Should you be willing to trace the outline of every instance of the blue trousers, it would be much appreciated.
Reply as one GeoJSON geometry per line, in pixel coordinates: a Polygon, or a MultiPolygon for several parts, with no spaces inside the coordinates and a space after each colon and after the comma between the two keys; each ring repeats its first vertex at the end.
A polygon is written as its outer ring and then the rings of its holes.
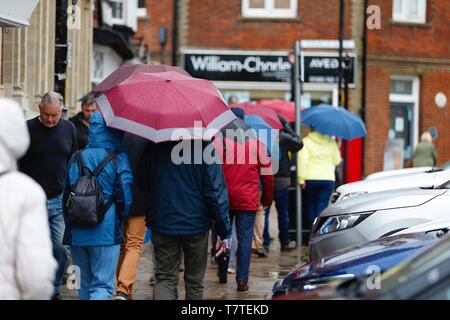
{"type": "Polygon", "coordinates": [[[68,262],[69,252],[69,247],[63,245],[63,239],[65,228],[65,224],[63,215],[62,202],[62,196],[58,196],[47,200],[47,206],[51,238],[53,249],[53,255],[55,259],[58,263],[58,268],[55,276],[54,285],[54,293],[56,294],[60,293],[60,290],[64,274],[66,270],[68,262]]]}
{"type": "Polygon", "coordinates": [[[111,300],[114,288],[115,275],[120,252],[120,245],[110,245],[108,246],[71,246],[71,251],[73,263],[74,265],[79,267],[81,283],[78,291],[80,300],[111,300]]]}
{"type": "Polygon", "coordinates": [[[242,281],[247,283],[249,278],[249,271],[250,263],[252,252],[252,244],[253,232],[256,215],[256,211],[231,211],[230,216],[231,224],[236,218],[235,226],[236,224],[236,234],[238,242],[238,245],[236,253],[236,281],[242,281]]]}
{"type": "Polygon", "coordinates": [[[305,197],[305,208],[308,219],[309,227],[311,227],[313,223],[315,218],[319,216],[322,211],[328,206],[329,200],[331,196],[335,186],[335,182],[328,180],[306,180],[306,186],[304,191],[305,197]]]}

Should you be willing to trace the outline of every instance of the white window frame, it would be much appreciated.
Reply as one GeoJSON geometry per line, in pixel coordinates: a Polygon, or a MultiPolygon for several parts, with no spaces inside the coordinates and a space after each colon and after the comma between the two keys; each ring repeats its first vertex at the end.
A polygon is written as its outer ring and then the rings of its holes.
{"type": "Polygon", "coordinates": [[[121,2],[122,4],[122,18],[119,18],[113,17],[112,11],[113,11],[111,6],[111,20],[112,24],[123,25],[127,24],[126,23],[127,11],[127,0],[109,0],[112,2],[121,2]]]}
{"type": "Polygon", "coordinates": [[[142,7],[139,7],[139,3],[138,1],[137,8],[137,17],[147,17],[147,10],[146,6],[142,7]]]}
{"type": "Polygon", "coordinates": [[[417,23],[422,24],[426,23],[426,18],[427,0],[417,0],[418,11],[418,15],[411,15],[409,12],[409,5],[411,4],[410,0],[393,0],[393,5],[392,9],[393,15],[392,17],[393,21],[398,22],[417,23]],[[400,12],[396,12],[395,9],[396,3],[400,4],[401,9],[400,12]]]}
{"type": "Polygon", "coordinates": [[[242,16],[250,18],[283,18],[287,19],[290,18],[296,18],[297,16],[298,0],[290,0],[290,9],[274,9],[274,0],[265,0],[265,8],[249,8],[250,0],[242,0],[242,16]]]}
{"type": "Polygon", "coordinates": [[[420,88],[420,81],[419,77],[415,76],[392,75],[389,81],[397,80],[412,81],[412,94],[402,94],[390,93],[389,98],[390,103],[413,103],[413,133],[412,146],[414,150],[418,143],[419,137],[419,110],[420,88]]]}

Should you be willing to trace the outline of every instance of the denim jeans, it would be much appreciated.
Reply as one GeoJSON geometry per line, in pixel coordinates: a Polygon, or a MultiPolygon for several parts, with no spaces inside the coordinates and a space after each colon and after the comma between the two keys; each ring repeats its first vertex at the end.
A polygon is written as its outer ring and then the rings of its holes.
{"type": "Polygon", "coordinates": [[[80,300],[110,300],[113,294],[116,270],[120,252],[120,245],[111,245],[107,246],[71,246],[71,251],[73,263],[74,265],[79,267],[81,282],[78,291],[80,300]]]}
{"type": "Polygon", "coordinates": [[[328,206],[329,200],[331,196],[335,186],[335,182],[330,180],[306,180],[306,184],[304,192],[305,196],[305,206],[308,219],[309,227],[312,227],[315,218],[319,216],[322,211],[328,206]]]}
{"type": "Polygon", "coordinates": [[[242,281],[247,283],[249,278],[249,273],[250,263],[252,252],[252,241],[254,225],[256,215],[256,211],[230,211],[231,224],[235,219],[236,229],[236,234],[238,242],[238,245],[236,253],[236,281],[242,281]]]}
{"type": "Polygon", "coordinates": [[[62,196],[58,196],[47,200],[47,206],[49,223],[51,235],[51,239],[53,248],[53,255],[58,263],[58,268],[55,276],[54,285],[54,293],[56,294],[60,293],[60,289],[65,271],[67,266],[69,254],[69,248],[63,245],[63,239],[65,228],[65,224],[63,215],[62,202],[62,196]]]}
{"type": "Polygon", "coordinates": [[[290,242],[289,227],[289,214],[288,210],[289,202],[289,198],[288,187],[279,191],[275,192],[275,203],[277,211],[279,231],[279,238],[281,246],[285,247],[289,246],[290,242]]]}

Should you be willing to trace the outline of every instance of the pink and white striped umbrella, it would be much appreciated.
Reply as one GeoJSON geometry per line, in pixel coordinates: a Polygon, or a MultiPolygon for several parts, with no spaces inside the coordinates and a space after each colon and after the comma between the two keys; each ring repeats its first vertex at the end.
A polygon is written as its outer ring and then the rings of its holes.
{"type": "Polygon", "coordinates": [[[148,139],[154,142],[170,141],[184,139],[211,139],[221,129],[236,118],[223,99],[220,93],[212,83],[206,80],[190,77],[174,71],[156,73],[146,73],[136,72],[120,83],[97,97],[96,101],[105,120],[107,126],[128,132],[148,139]]]}

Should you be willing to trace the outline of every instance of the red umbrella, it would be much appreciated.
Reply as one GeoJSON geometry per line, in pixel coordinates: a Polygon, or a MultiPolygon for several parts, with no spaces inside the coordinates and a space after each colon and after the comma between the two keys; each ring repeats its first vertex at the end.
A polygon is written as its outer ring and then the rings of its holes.
{"type": "MultiPolygon", "coordinates": [[[[286,119],[286,120],[291,121],[295,121],[295,103],[290,101],[287,101],[279,99],[272,99],[270,100],[259,100],[258,103],[271,109],[278,113],[286,119]]],[[[305,109],[302,106],[301,110],[305,109]]]]}
{"type": "Polygon", "coordinates": [[[249,102],[237,104],[231,106],[243,109],[247,115],[257,115],[261,117],[268,125],[274,129],[282,129],[283,126],[278,117],[275,111],[265,106],[256,104],[249,102]]]}
{"type": "Polygon", "coordinates": [[[173,71],[158,73],[134,73],[124,81],[95,99],[104,118],[107,126],[119,129],[148,139],[155,142],[185,139],[210,139],[221,129],[236,118],[222,98],[215,86],[207,80],[194,78],[173,71]],[[205,133],[201,130],[207,129],[205,133]]]}
{"type": "Polygon", "coordinates": [[[158,73],[163,72],[174,71],[182,74],[188,76],[190,76],[185,70],[179,67],[171,66],[160,64],[136,64],[132,65],[123,65],[121,66],[113,72],[91,91],[96,92],[102,93],[114,87],[124,81],[134,73],[138,72],[147,73],[158,73]]]}

